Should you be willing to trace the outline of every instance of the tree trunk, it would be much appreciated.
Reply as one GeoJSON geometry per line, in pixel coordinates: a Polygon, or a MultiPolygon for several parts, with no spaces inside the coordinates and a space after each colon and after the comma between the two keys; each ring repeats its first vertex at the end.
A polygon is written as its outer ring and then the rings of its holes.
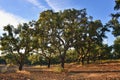
{"type": "Polygon", "coordinates": [[[101,64],[101,56],[102,55],[98,56],[99,63],[101,64]]]}
{"type": "Polygon", "coordinates": [[[93,61],[95,64],[96,60],[96,57],[93,57],[93,61]]]}
{"type": "Polygon", "coordinates": [[[64,68],[65,58],[65,52],[62,56],[61,54],[61,67],[64,68]]]}
{"type": "Polygon", "coordinates": [[[81,58],[82,65],[84,65],[84,57],[81,58]]]}
{"type": "Polygon", "coordinates": [[[64,66],[66,54],[67,49],[65,47],[64,53],[60,55],[61,59],[61,67],[64,68],[64,66]]]}
{"type": "Polygon", "coordinates": [[[90,60],[90,56],[88,56],[87,59],[87,64],[91,63],[89,62],[90,60]]]}
{"type": "Polygon", "coordinates": [[[51,59],[48,59],[48,68],[50,68],[51,63],[51,59]]]}
{"type": "Polygon", "coordinates": [[[61,67],[64,68],[65,58],[63,58],[65,57],[61,58],[61,67]]]}
{"type": "Polygon", "coordinates": [[[78,60],[77,59],[78,63],[80,63],[82,59],[81,55],[79,55],[78,60]]]}
{"type": "Polygon", "coordinates": [[[19,70],[22,71],[23,69],[23,65],[25,64],[20,63],[19,66],[19,70]]]}

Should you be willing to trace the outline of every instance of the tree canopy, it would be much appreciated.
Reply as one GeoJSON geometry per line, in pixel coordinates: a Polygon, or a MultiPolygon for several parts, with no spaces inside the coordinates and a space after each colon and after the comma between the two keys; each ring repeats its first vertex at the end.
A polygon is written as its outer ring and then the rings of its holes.
{"type": "MultiPolygon", "coordinates": [[[[86,9],[76,10],[78,9],[66,9],[66,10],[55,12],[52,10],[48,10],[41,12],[39,17],[37,21],[32,21],[28,23],[24,23],[17,26],[10,25],[4,26],[4,32],[2,36],[0,38],[0,48],[2,52],[8,60],[12,58],[10,62],[14,61],[15,64],[19,65],[19,70],[22,70],[24,65],[27,61],[31,61],[31,64],[37,63],[41,64],[40,63],[39,61],[43,62],[47,62],[48,66],[49,69],[51,67],[50,66],[53,62],[60,63],[62,68],[64,68],[64,64],[67,62],[77,61],[83,64],[88,63],[88,64],[93,61],[94,62],[97,60],[106,59],[110,59],[109,57],[114,55],[115,54],[119,55],[120,51],[119,50],[120,45],[119,44],[119,38],[116,39],[113,46],[108,46],[109,45],[103,43],[104,39],[107,38],[106,33],[106,32],[110,31],[109,28],[113,28],[112,34],[116,37],[120,35],[120,24],[119,19],[120,13],[117,12],[116,14],[111,14],[112,18],[109,22],[104,25],[101,20],[94,20],[94,18],[93,17],[88,15],[86,11],[86,9]],[[112,50],[112,47],[113,47],[114,50],[112,50]],[[114,51],[113,53],[111,52],[114,51]]],[[[120,0],[116,0],[115,2],[116,4],[114,8],[115,10],[119,11],[120,7],[120,0]]]]}

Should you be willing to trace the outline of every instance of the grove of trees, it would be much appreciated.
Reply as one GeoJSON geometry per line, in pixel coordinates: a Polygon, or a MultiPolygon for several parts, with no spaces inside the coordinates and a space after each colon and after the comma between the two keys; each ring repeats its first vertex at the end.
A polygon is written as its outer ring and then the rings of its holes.
{"type": "Polygon", "coordinates": [[[10,63],[15,64],[19,66],[19,70],[23,69],[24,64],[33,65],[48,65],[49,69],[51,64],[60,64],[63,69],[65,67],[64,63],[77,62],[82,64],[82,65],[97,61],[97,60],[114,59],[119,59],[120,55],[120,49],[119,51],[120,45],[120,36],[119,38],[120,32],[120,23],[119,19],[120,13],[118,12],[120,9],[120,0],[116,0],[115,2],[116,4],[114,8],[117,12],[115,14],[111,14],[112,18],[109,22],[104,25],[101,20],[94,20],[92,16],[87,15],[86,9],[76,10],[78,9],[67,9],[62,11],[56,12],[52,10],[48,10],[41,12],[39,17],[37,21],[31,21],[28,23],[19,24],[18,26],[8,25],[4,26],[4,33],[1,35],[0,40],[0,50],[2,51],[0,59],[0,63],[6,63],[4,64],[10,63]],[[112,29],[112,33],[116,38],[113,45],[109,46],[108,44],[103,44],[103,40],[108,37],[106,36],[106,32],[110,32],[111,27],[112,29]]]}

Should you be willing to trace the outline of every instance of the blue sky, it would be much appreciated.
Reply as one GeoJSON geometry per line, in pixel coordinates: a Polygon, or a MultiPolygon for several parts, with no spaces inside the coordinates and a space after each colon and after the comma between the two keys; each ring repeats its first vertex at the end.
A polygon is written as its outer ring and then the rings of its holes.
{"type": "MultiPolygon", "coordinates": [[[[110,18],[110,14],[114,12],[114,4],[115,6],[114,0],[0,0],[0,35],[2,32],[3,25],[4,26],[8,24],[12,24],[16,26],[18,23],[27,22],[33,20],[37,20],[39,16],[40,12],[45,11],[43,10],[51,9],[55,11],[63,10],[65,9],[72,8],[81,9],[86,8],[87,10],[88,15],[93,16],[93,19],[98,19],[102,20],[103,24],[105,24],[110,18]]],[[[109,33],[107,33],[108,37],[109,38],[105,40],[105,43],[108,43],[109,45],[113,44],[113,40],[114,40],[113,36],[109,33]]]]}

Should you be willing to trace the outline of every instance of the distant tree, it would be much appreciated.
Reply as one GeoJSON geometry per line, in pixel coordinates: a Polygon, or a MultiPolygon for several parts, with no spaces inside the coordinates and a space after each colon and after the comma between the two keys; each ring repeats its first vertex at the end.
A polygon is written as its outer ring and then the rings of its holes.
{"type": "Polygon", "coordinates": [[[120,36],[119,38],[118,36],[114,42],[113,48],[114,50],[114,54],[116,58],[119,58],[120,56],[120,36]]]}
{"type": "Polygon", "coordinates": [[[37,44],[39,44],[38,48],[40,53],[42,53],[42,55],[46,56],[50,55],[49,58],[51,55],[51,53],[58,53],[59,56],[61,61],[61,67],[64,68],[65,58],[66,60],[67,51],[71,48],[75,48],[79,54],[85,57],[86,55],[88,58],[88,64],[89,62],[89,55],[91,48],[92,45],[95,44],[102,42],[103,38],[106,37],[105,34],[106,31],[108,31],[108,29],[102,25],[101,21],[99,20],[92,21],[92,17],[87,17],[86,9],[79,10],[73,9],[69,9],[62,11],[58,12],[54,12],[51,10],[49,10],[42,12],[36,24],[36,30],[39,35],[37,35],[37,39],[38,37],[39,39],[37,44]],[[82,53],[80,52],[81,50],[82,52],[82,53]]]}
{"type": "Polygon", "coordinates": [[[7,54],[2,58],[5,60],[6,64],[16,64],[16,60],[14,59],[14,55],[12,54],[7,54]]]}
{"type": "Polygon", "coordinates": [[[106,45],[108,44],[103,44],[102,51],[102,59],[112,59],[112,54],[113,46],[112,45],[110,46],[106,45]]]}
{"type": "Polygon", "coordinates": [[[42,58],[39,54],[32,54],[28,57],[28,61],[29,60],[31,65],[39,65],[42,58]]]}
{"type": "Polygon", "coordinates": [[[107,24],[107,26],[111,27],[113,29],[112,34],[116,37],[120,35],[120,23],[119,19],[120,15],[119,8],[120,10],[120,0],[115,0],[115,4],[116,2],[114,9],[115,10],[119,12],[117,12],[113,14],[112,12],[111,16],[112,18],[107,24]]]}
{"type": "Polygon", "coordinates": [[[78,54],[74,49],[70,49],[67,51],[66,58],[66,63],[76,62],[79,55],[78,54]]]}
{"type": "Polygon", "coordinates": [[[5,33],[3,33],[2,37],[1,35],[1,40],[0,45],[1,43],[1,48],[2,54],[9,54],[13,55],[14,59],[17,63],[18,65],[19,63],[19,70],[22,70],[23,68],[24,62],[25,64],[25,59],[27,58],[34,48],[35,44],[34,46],[33,36],[32,38],[33,33],[34,29],[33,31],[33,26],[34,22],[29,22],[31,23],[26,24],[28,23],[19,24],[16,29],[14,26],[10,25],[5,26],[4,29],[5,33]]]}
{"type": "MultiPolygon", "coordinates": [[[[78,23],[79,19],[77,19],[81,16],[85,16],[83,15],[82,14],[83,10],[70,9],[66,9],[68,10],[65,10],[62,12],[63,11],[59,12],[54,12],[50,10],[46,11],[42,13],[41,14],[37,22],[38,24],[36,25],[39,25],[38,29],[40,33],[43,37],[40,37],[42,38],[40,39],[44,41],[45,40],[47,41],[47,45],[45,46],[48,46],[51,50],[52,48],[52,52],[55,52],[59,54],[61,62],[61,67],[64,68],[65,58],[68,50],[72,47],[73,47],[74,37],[76,35],[75,32],[76,28],[77,30],[77,26],[80,24],[78,23]],[[44,36],[44,39],[42,39],[43,38],[44,36]]],[[[41,42],[43,43],[45,42],[43,42],[41,42]]]]}
{"type": "Polygon", "coordinates": [[[37,41],[36,46],[37,44],[36,48],[37,54],[39,54],[44,57],[45,57],[45,58],[48,62],[48,68],[50,68],[51,60],[53,54],[55,54],[55,50],[56,52],[54,45],[53,47],[53,43],[56,43],[54,42],[53,41],[53,40],[55,36],[54,32],[55,33],[56,32],[55,29],[56,31],[55,26],[56,28],[55,24],[56,20],[55,21],[56,17],[56,12],[55,14],[52,10],[49,10],[45,11],[41,13],[39,18],[36,24],[36,28],[35,26],[36,32],[36,39],[37,39],[36,43],[37,41]]]}
{"type": "Polygon", "coordinates": [[[120,8],[120,0],[115,0],[115,4],[114,8],[115,10],[119,10],[120,8]]]}
{"type": "Polygon", "coordinates": [[[102,45],[97,45],[95,48],[95,50],[98,54],[96,56],[97,59],[100,60],[106,59],[110,59],[111,52],[112,50],[112,46],[108,46],[107,44],[100,44],[102,45]]]}
{"type": "Polygon", "coordinates": [[[92,18],[87,17],[86,13],[85,15],[86,12],[84,11],[84,16],[86,16],[82,18],[79,23],[79,27],[76,32],[77,32],[76,35],[77,33],[75,40],[76,40],[75,45],[76,46],[74,46],[79,55],[79,59],[82,63],[83,65],[86,58],[87,59],[87,63],[89,63],[91,54],[92,50],[93,52],[93,48],[96,44],[97,45],[101,44],[104,38],[106,38],[105,32],[108,31],[109,31],[107,27],[103,26],[103,25],[100,20],[96,20],[94,21],[90,19],[92,18]]]}
{"type": "Polygon", "coordinates": [[[69,9],[65,10],[63,12],[59,12],[58,17],[57,23],[56,34],[54,41],[55,42],[57,43],[53,46],[56,46],[56,48],[59,53],[60,58],[61,62],[61,67],[64,68],[64,64],[67,56],[65,55],[67,55],[67,51],[72,47],[73,47],[73,43],[74,39],[73,36],[74,38],[74,32],[76,28],[77,25],[79,25],[75,22],[77,22],[77,17],[79,16],[80,12],[79,10],[73,9],[69,9]]]}
{"type": "Polygon", "coordinates": [[[6,64],[6,61],[3,56],[0,56],[0,64],[6,64]]]}

